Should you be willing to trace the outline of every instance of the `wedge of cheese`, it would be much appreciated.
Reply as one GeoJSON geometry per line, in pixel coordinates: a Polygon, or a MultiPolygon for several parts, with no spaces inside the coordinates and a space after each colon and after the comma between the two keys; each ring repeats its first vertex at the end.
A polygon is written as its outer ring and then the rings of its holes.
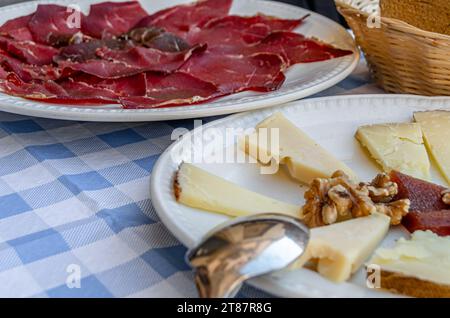
{"type": "Polygon", "coordinates": [[[323,276],[335,282],[342,282],[348,280],[352,273],[356,272],[361,266],[370,256],[387,234],[390,224],[390,218],[381,214],[376,213],[366,217],[357,218],[327,226],[313,228],[310,233],[311,234],[310,241],[304,255],[295,263],[294,268],[299,268],[303,266],[311,260],[315,261],[317,271],[323,276]]]}
{"type": "Polygon", "coordinates": [[[255,133],[240,140],[241,147],[248,154],[256,159],[263,164],[267,164],[275,162],[278,164],[285,164],[288,168],[291,176],[303,183],[308,184],[315,178],[329,178],[336,170],[342,170],[353,179],[357,180],[356,174],[346,165],[337,159],[330,153],[318,144],[299,128],[286,118],[283,114],[278,112],[257,125],[255,133]]]}
{"type": "Polygon", "coordinates": [[[357,139],[363,147],[367,148],[372,157],[378,162],[385,172],[389,172],[395,170],[421,179],[430,180],[430,162],[424,145],[421,127],[415,123],[401,123],[399,124],[382,124],[363,126],[359,128],[356,134],[357,139]]]}
{"type": "Polygon", "coordinates": [[[400,239],[393,248],[381,248],[376,251],[375,254],[368,264],[373,269],[375,264],[381,270],[380,287],[403,294],[415,297],[450,297],[450,237],[440,237],[430,231],[417,231],[412,234],[411,240],[400,239]]]}
{"type": "Polygon", "coordinates": [[[418,112],[414,113],[414,120],[421,125],[424,136],[425,142],[429,152],[433,158],[447,182],[450,184],[450,111],[430,111],[428,112],[418,112]]]}
{"type": "Polygon", "coordinates": [[[268,212],[284,214],[298,218],[300,217],[301,207],[283,202],[277,200],[243,188],[231,182],[210,173],[191,164],[183,163],[180,167],[175,177],[174,184],[174,191],[177,201],[188,206],[233,217],[244,216],[268,212]]]}

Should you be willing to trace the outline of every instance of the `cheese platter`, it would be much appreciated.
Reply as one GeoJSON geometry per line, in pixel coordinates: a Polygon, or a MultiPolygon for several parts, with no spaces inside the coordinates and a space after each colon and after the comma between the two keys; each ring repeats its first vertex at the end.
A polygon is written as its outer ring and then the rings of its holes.
{"type": "Polygon", "coordinates": [[[295,102],[281,107],[236,115],[199,127],[176,142],[161,156],[152,173],[151,190],[153,203],[161,219],[177,238],[187,246],[192,247],[211,229],[232,217],[268,212],[280,213],[296,217],[310,227],[311,239],[305,254],[291,267],[278,273],[250,280],[249,283],[277,296],[288,297],[397,297],[406,296],[429,297],[446,297],[448,292],[448,251],[438,247],[448,244],[450,202],[446,182],[448,162],[443,155],[447,150],[447,144],[439,140],[448,140],[450,133],[450,122],[446,116],[450,110],[450,100],[445,98],[430,98],[402,95],[363,95],[320,98],[295,102]],[[277,140],[276,144],[262,143],[259,134],[273,132],[266,140],[277,140]],[[240,131],[232,138],[221,138],[233,129],[240,131]],[[432,128],[438,119],[440,127],[440,138],[432,128]],[[434,262],[437,274],[431,275],[434,262]],[[417,285],[415,289],[407,288],[413,283],[417,285]]]}

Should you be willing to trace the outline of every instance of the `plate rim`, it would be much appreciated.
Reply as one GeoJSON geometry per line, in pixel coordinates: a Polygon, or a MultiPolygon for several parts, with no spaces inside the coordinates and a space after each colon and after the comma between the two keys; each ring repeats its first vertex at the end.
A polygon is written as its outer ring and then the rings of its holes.
{"type": "MultiPolygon", "coordinates": [[[[108,108],[104,105],[97,108],[92,106],[82,107],[74,105],[60,105],[29,100],[9,95],[4,93],[0,93],[0,111],[23,115],[55,119],[82,121],[121,122],[141,122],[198,118],[237,113],[271,107],[307,97],[320,92],[333,86],[341,81],[351,74],[357,66],[360,59],[360,52],[353,40],[352,49],[353,55],[339,58],[349,60],[348,65],[343,65],[344,69],[327,79],[321,79],[319,83],[299,90],[294,88],[290,91],[275,96],[263,95],[268,97],[255,100],[245,101],[246,97],[216,105],[209,103],[197,105],[151,109],[145,109],[131,110],[119,108],[108,108]]],[[[333,33],[337,34],[345,29],[336,22],[324,16],[306,9],[276,1],[254,0],[233,0],[251,3],[264,2],[264,6],[274,6],[299,10],[310,14],[314,17],[329,22],[333,27],[333,33]]],[[[0,16],[6,11],[32,7],[41,3],[69,4],[71,0],[35,0],[28,2],[10,5],[0,8],[0,16]]],[[[338,67],[329,69],[330,73],[338,67]]],[[[348,32],[348,39],[352,38],[348,32]]]]}
{"type": "MultiPolygon", "coordinates": [[[[389,99],[409,101],[417,101],[437,103],[448,103],[442,108],[450,109],[450,97],[440,96],[431,97],[414,95],[400,94],[363,94],[359,95],[345,95],[321,97],[301,100],[285,104],[280,107],[273,107],[261,110],[236,114],[212,121],[202,126],[201,129],[207,129],[216,126],[220,126],[227,122],[234,121],[257,112],[265,111],[269,112],[282,110],[283,108],[300,107],[307,103],[317,104],[332,101],[341,102],[347,100],[379,99],[382,100],[389,99]]],[[[159,182],[162,178],[163,167],[170,158],[170,152],[182,142],[182,140],[177,140],[172,143],[160,156],[154,166],[151,173],[149,185],[152,204],[158,216],[164,225],[169,231],[180,243],[189,248],[193,247],[195,243],[190,237],[179,229],[177,224],[169,216],[165,211],[162,192],[163,190],[159,182]]],[[[290,295],[288,289],[276,285],[271,278],[265,276],[248,281],[247,283],[252,286],[279,297],[334,297],[328,293],[318,290],[312,291],[313,296],[306,294],[305,290],[301,291],[295,295],[290,295]]],[[[369,290],[366,297],[397,297],[399,296],[387,292],[371,291],[369,290]]],[[[200,128],[196,128],[183,135],[190,138],[200,128]]],[[[170,176],[171,181],[174,176],[170,176]]]]}

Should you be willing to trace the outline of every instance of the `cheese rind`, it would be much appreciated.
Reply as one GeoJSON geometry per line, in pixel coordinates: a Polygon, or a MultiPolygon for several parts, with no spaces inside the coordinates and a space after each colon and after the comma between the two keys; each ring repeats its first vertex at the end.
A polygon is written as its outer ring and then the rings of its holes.
{"type": "Polygon", "coordinates": [[[399,239],[393,248],[379,248],[368,264],[375,264],[380,266],[382,270],[394,273],[399,273],[405,276],[446,285],[450,285],[450,237],[441,237],[429,231],[417,231],[412,234],[410,241],[403,238],[399,239]]]}
{"type": "Polygon", "coordinates": [[[371,155],[380,165],[386,173],[394,170],[426,180],[430,180],[430,162],[424,145],[422,131],[420,125],[413,123],[401,123],[399,124],[385,124],[369,125],[360,127],[356,133],[356,137],[360,144],[368,150],[371,155]]]}
{"type": "Polygon", "coordinates": [[[175,178],[174,185],[174,191],[178,202],[191,207],[213,212],[224,214],[233,217],[244,216],[270,212],[284,214],[298,218],[300,217],[301,207],[280,201],[243,188],[231,182],[210,173],[191,164],[183,163],[180,167],[175,178]]]}
{"type": "Polygon", "coordinates": [[[285,117],[282,113],[278,112],[266,119],[256,126],[256,131],[253,135],[247,136],[240,140],[241,146],[245,152],[256,159],[263,164],[268,164],[274,161],[287,166],[291,176],[303,183],[308,184],[315,178],[330,178],[335,171],[342,170],[353,179],[357,180],[356,174],[346,165],[318,144],[304,132],[285,117]],[[266,134],[265,138],[260,139],[262,134],[266,134]],[[277,146],[273,143],[278,140],[277,146]],[[268,142],[260,142],[263,140],[268,142]]]}
{"type": "Polygon", "coordinates": [[[335,282],[342,282],[348,280],[352,273],[356,272],[372,253],[387,234],[390,224],[390,218],[381,214],[375,213],[370,216],[352,219],[347,221],[326,226],[311,229],[310,234],[311,234],[310,241],[304,255],[295,263],[294,268],[302,267],[306,263],[311,260],[317,260],[317,271],[323,276],[335,282]]]}
{"type": "Polygon", "coordinates": [[[448,184],[450,184],[450,111],[430,111],[428,112],[418,112],[414,113],[414,118],[416,122],[420,124],[423,132],[426,146],[448,184]]]}

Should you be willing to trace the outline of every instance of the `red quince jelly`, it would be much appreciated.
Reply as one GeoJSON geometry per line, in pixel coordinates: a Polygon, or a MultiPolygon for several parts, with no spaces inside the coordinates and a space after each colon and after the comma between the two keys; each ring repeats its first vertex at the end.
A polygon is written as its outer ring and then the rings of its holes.
{"type": "Polygon", "coordinates": [[[402,224],[406,227],[408,231],[412,233],[419,230],[429,230],[435,233],[440,236],[450,236],[450,210],[443,210],[441,211],[434,211],[421,213],[419,212],[411,212],[402,220],[402,224]]]}
{"type": "Polygon", "coordinates": [[[450,209],[450,206],[446,205],[442,200],[442,192],[447,189],[439,185],[415,178],[393,170],[390,174],[391,180],[398,184],[398,193],[394,200],[407,199],[411,201],[410,211],[415,212],[426,212],[450,209]]]}
{"type": "Polygon", "coordinates": [[[442,193],[446,188],[439,185],[435,184],[406,175],[396,171],[392,171],[390,175],[392,181],[397,183],[399,192],[393,200],[409,199],[411,202],[410,212],[403,218],[402,223],[410,233],[419,230],[430,230],[441,236],[446,236],[450,235],[450,205],[446,205],[442,200],[442,193]]]}

